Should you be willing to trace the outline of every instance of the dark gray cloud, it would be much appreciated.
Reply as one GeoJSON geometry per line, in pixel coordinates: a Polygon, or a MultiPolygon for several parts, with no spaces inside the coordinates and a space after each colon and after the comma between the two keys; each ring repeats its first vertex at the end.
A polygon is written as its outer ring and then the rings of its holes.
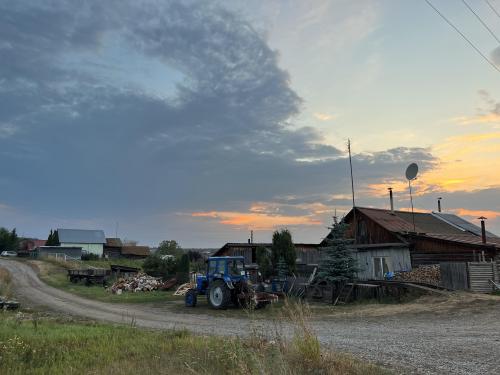
{"type": "MultiPolygon", "coordinates": [[[[327,192],[343,193],[349,190],[348,169],[344,153],[324,143],[320,133],[312,127],[294,128],[292,118],[301,111],[302,100],[290,87],[289,76],[278,64],[278,55],[244,19],[216,5],[204,2],[160,2],[90,1],[83,4],[63,1],[40,2],[9,1],[0,3],[0,152],[4,174],[0,182],[3,203],[30,214],[79,219],[114,218],[133,223],[133,217],[199,210],[242,210],[255,201],[269,201],[284,195],[297,195],[304,203],[316,196],[330,204],[327,192]],[[151,88],[122,84],[95,73],[106,51],[112,50],[113,43],[121,43],[127,49],[164,65],[166,74],[173,69],[183,77],[177,84],[174,96],[166,99],[152,93],[151,88]]],[[[358,183],[364,184],[399,173],[409,161],[419,160],[430,167],[434,159],[427,149],[399,148],[377,153],[355,155],[354,164],[358,183]]],[[[105,67],[111,72],[120,68],[110,60],[105,67]]],[[[136,233],[142,232],[138,222],[136,233]]]]}

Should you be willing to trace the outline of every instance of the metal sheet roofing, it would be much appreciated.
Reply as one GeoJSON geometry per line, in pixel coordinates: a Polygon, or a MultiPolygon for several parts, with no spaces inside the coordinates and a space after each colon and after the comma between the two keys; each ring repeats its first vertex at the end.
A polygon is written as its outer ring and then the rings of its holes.
{"type": "MultiPolygon", "coordinates": [[[[471,233],[477,236],[481,236],[481,228],[478,226],[463,219],[457,215],[439,212],[434,212],[431,214],[437,217],[444,221],[463,229],[463,230],[471,233]]],[[[490,232],[486,231],[487,237],[497,237],[496,235],[490,232]]]]}
{"type": "Polygon", "coordinates": [[[71,229],[57,229],[59,240],[62,243],[67,243],[90,244],[102,244],[106,243],[104,232],[101,230],[93,230],[71,229]]]}
{"type": "Polygon", "coordinates": [[[447,241],[457,242],[466,244],[479,245],[493,246],[500,247],[500,237],[487,237],[486,245],[482,243],[482,237],[478,236],[468,233],[460,235],[448,235],[442,234],[432,233],[430,234],[426,234],[425,237],[430,238],[447,241]]]}
{"type": "Polygon", "coordinates": [[[146,256],[150,255],[150,252],[149,247],[145,246],[123,246],[121,249],[121,253],[125,255],[129,255],[146,256]]]}
{"type": "MultiPolygon", "coordinates": [[[[413,232],[430,234],[457,235],[457,236],[466,235],[481,236],[481,232],[480,228],[469,222],[453,214],[414,212],[415,228],[414,230],[413,223],[412,213],[407,211],[397,211],[391,212],[390,210],[373,208],[357,207],[357,210],[364,214],[377,223],[389,231],[398,233],[413,232]]],[[[487,231],[487,237],[495,238],[497,236],[487,231]]]]}
{"type": "Polygon", "coordinates": [[[429,213],[414,212],[415,229],[413,225],[412,213],[405,211],[394,211],[372,208],[356,207],[359,211],[367,216],[389,231],[398,233],[407,232],[429,233],[462,234],[464,231],[443,221],[429,213]]]}

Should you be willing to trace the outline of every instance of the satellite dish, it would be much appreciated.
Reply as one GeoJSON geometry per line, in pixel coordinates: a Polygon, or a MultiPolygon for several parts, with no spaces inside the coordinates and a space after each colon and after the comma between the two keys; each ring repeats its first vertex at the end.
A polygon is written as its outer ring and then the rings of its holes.
{"type": "Polygon", "coordinates": [[[418,166],[416,163],[412,163],[407,167],[406,172],[406,178],[411,181],[412,180],[416,178],[418,171],[418,166]]]}

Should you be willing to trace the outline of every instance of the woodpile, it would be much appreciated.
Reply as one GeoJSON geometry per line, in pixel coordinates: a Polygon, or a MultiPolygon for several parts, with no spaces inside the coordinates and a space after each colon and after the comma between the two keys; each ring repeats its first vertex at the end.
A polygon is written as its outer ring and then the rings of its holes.
{"type": "Polygon", "coordinates": [[[440,265],[427,265],[423,266],[419,266],[411,271],[407,272],[396,272],[393,280],[403,281],[425,283],[435,285],[440,285],[441,280],[440,265]]]}
{"type": "Polygon", "coordinates": [[[171,288],[176,284],[177,280],[174,278],[164,282],[160,278],[156,278],[148,275],[144,273],[139,273],[135,275],[128,278],[121,278],[116,281],[110,288],[111,292],[115,294],[121,294],[125,291],[130,292],[147,292],[157,290],[167,290],[171,288]]]}

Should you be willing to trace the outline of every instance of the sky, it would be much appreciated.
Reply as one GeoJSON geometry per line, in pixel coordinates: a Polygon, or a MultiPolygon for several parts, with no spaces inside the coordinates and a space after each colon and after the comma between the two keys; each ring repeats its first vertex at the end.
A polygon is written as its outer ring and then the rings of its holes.
{"type": "Polygon", "coordinates": [[[387,187],[394,188],[396,209],[407,210],[410,206],[405,170],[412,161],[419,164],[419,174],[413,185],[415,209],[423,211],[437,210],[437,197],[441,197],[444,210],[478,223],[477,216],[487,216],[487,228],[500,235],[500,71],[500,53],[500,0],[430,0],[485,56],[481,56],[423,0],[237,1],[41,1],[3,0],[0,9],[0,224],[28,237],[46,238],[51,228],[103,229],[108,237],[117,236],[155,247],[163,239],[175,239],[184,247],[220,247],[227,242],[245,242],[253,229],[256,242],[269,242],[273,231],[288,227],[297,243],[318,243],[326,235],[333,215],[343,216],[352,207],[347,141],[351,139],[356,206],[387,208],[389,204],[387,187]]]}

